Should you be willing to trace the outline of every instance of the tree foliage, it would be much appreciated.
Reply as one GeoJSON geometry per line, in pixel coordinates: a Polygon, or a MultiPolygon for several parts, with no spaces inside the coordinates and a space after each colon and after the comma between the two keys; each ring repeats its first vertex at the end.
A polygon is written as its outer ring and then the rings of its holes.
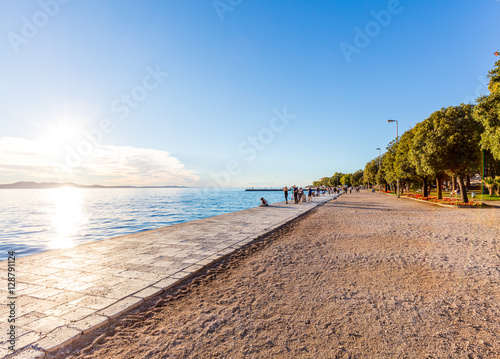
{"type": "Polygon", "coordinates": [[[488,88],[491,92],[488,96],[483,96],[478,98],[474,111],[474,117],[484,128],[481,138],[481,148],[490,151],[493,156],[496,160],[500,160],[500,60],[495,63],[495,68],[489,72],[488,76],[490,80],[488,88]]]}
{"type": "Polygon", "coordinates": [[[364,171],[360,169],[361,170],[358,170],[352,174],[352,183],[354,186],[358,186],[362,184],[362,182],[364,171]]]}
{"type": "Polygon", "coordinates": [[[472,105],[463,105],[453,106],[436,111],[428,118],[414,127],[414,135],[410,155],[418,174],[435,178],[438,191],[438,198],[442,199],[441,182],[446,174],[456,176],[459,180],[459,184],[464,202],[468,201],[463,181],[464,177],[471,172],[477,171],[480,165],[480,150],[479,143],[482,127],[472,118],[472,105]]]}
{"type": "Polygon", "coordinates": [[[364,180],[366,184],[375,184],[376,182],[376,176],[378,172],[379,168],[378,163],[378,159],[373,159],[365,165],[364,172],[364,180]]]}
{"type": "Polygon", "coordinates": [[[394,140],[387,146],[387,150],[382,157],[382,166],[384,174],[384,181],[389,184],[396,182],[398,177],[395,168],[395,163],[397,150],[398,146],[398,142],[394,140]]]}
{"type": "Polygon", "coordinates": [[[349,187],[352,185],[352,174],[346,174],[341,177],[340,181],[342,185],[349,187]]]}

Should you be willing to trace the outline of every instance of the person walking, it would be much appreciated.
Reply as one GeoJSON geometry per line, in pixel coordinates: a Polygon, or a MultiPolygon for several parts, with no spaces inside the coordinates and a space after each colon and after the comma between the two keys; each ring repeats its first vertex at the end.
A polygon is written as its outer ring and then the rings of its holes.
{"type": "Polygon", "coordinates": [[[286,204],[288,204],[288,189],[286,185],[283,189],[284,194],[285,198],[286,204]]]}
{"type": "Polygon", "coordinates": [[[303,194],[303,190],[301,186],[298,191],[298,197],[299,195],[298,202],[301,202],[303,194]]]}
{"type": "Polygon", "coordinates": [[[294,202],[296,204],[298,204],[298,189],[294,184],[293,188],[293,192],[294,202]]]}
{"type": "Polygon", "coordinates": [[[309,187],[308,192],[308,201],[312,201],[312,187],[309,187]]]}

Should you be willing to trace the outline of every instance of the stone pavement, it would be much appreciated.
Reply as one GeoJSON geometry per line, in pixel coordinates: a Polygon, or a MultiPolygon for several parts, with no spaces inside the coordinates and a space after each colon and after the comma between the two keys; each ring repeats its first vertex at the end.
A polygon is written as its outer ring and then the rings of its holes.
{"type": "Polygon", "coordinates": [[[158,295],[176,283],[252,241],[276,229],[336,196],[326,195],[298,205],[278,203],[266,207],[250,209],[86,244],[67,249],[51,251],[15,259],[15,299],[9,299],[7,280],[8,261],[0,262],[1,283],[0,290],[2,300],[0,310],[0,358],[11,354],[8,333],[11,325],[8,321],[10,310],[9,304],[15,301],[15,337],[16,351],[12,358],[36,358],[70,343],[82,335],[106,323],[110,320],[138,306],[145,300],[158,295]]]}

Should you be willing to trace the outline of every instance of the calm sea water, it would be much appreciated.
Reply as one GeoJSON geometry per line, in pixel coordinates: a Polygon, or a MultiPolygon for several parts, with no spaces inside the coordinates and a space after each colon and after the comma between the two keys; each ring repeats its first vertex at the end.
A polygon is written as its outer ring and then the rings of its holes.
{"type": "Polygon", "coordinates": [[[260,204],[260,198],[264,197],[271,203],[284,201],[283,192],[247,192],[242,189],[222,189],[218,192],[208,193],[202,189],[193,188],[183,189],[168,188],[162,189],[85,189],[63,188],[61,189],[24,190],[18,189],[0,190],[0,260],[6,259],[8,251],[16,250],[16,256],[24,256],[52,249],[59,249],[121,235],[128,234],[255,207],[260,204]]]}

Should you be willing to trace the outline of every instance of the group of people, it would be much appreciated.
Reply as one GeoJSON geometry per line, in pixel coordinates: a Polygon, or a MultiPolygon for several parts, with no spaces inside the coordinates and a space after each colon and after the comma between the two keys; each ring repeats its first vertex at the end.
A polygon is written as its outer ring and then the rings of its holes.
{"type": "Polygon", "coordinates": [[[286,204],[288,204],[288,192],[291,191],[291,201],[292,199],[296,205],[300,202],[312,201],[312,197],[318,197],[322,192],[323,196],[326,193],[331,194],[336,193],[340,190],[334,187],[322,187],[324,188],[319,187],[313,188],[315,187],[308,187],[305,191],[302,187],[298,187],[294,185],[289,188],[286,185],[283,189],[286,204]],[[307,192],[307,198],[305,197],[307,192]]]}
{"type": "MultiPolygon", "coordinates": [[[[312,197],[318,197],[322,194],[328,193],[329,194],[336,194],[341,192],[341,189],[334,187],[308,187],[304,190],[302,187],[298,187],[294,185],[289,187],[285,186],[283,189],[286,204],[288,204],[288,196],[291,191],[291,201],[293,200],[294,204],[298,204],[300,202],[312,201],[312,197]]],[[[263,196],[260,200],[261,202],[260,207],[268,206],[268,202],[263,196]]],[[[344,191],[348,191],[345,188],[344,191]]]]}

